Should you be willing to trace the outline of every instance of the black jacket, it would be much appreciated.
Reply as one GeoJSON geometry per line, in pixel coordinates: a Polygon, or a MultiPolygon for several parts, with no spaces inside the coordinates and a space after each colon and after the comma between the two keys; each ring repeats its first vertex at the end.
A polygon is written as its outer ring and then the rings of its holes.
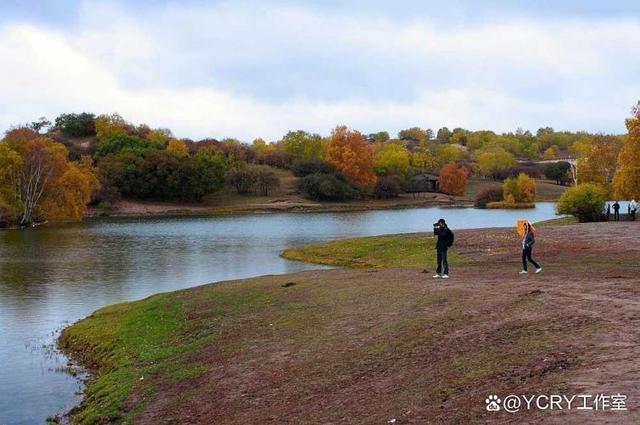
{"type": "Polygon", "coordinates": [[[535,240],[534,236],[532,232],[527,232],[527,233],[524,239],[523,245],[523,249],[528,249],[532,247],[535,242],[535,240]]]}
{"type": "Polygon", "coordinates": [[[446,226],[442,228],[434,227],[434,233],[437,237],[436,249],[441,250],[446,250],[451,246],[452,242],[452,231],[446,226]]]}

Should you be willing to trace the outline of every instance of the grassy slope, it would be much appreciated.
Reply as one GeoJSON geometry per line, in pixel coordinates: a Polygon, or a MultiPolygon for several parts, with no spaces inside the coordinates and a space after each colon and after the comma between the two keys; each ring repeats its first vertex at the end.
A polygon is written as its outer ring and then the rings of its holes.
{"type": "MultiPolygon", "coordinates": [[[[427,263],[435,263],[435,238],[417,234],[406,234],[404,235],[389,235],[340,240],[288,249],[283,252],[282,256],[287,259],[329,265],[362,268],[407,267],[423,267],[427,263]]],[[[449,257],[450,263],[455,264],[460,262],[460,257],[453,250],[449,257]]]]}

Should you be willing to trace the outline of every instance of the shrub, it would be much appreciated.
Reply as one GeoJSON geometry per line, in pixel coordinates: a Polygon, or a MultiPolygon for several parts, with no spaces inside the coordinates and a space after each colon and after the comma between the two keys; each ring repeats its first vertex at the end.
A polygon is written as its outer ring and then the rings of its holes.
{"type": "Polygon", "coordinates": [[[581,222],[588,222],[599,221],[606,199],[606,192],[604,188],[598,185],[591,183],[584,183],[566,190],[559,199],[556,207],[558,214],[566,214],[574,216],[581,222]]]}
{"type": "Polygon", "coordinates": [[[503,189],[499,187],[491,187],[493,188],[488,188],[479,193],[476,197],[474,202],[474,206],[478,208],[485,208],[489,202],[500,202],[503,198],[503,189]]]}
{"type": "Polygon", "coordinates": [[[252,169],[254,172],[256,177],[256,181],[255,185],[261,195],[268,196],[269,192],[280,185],[280,179],[273,170],[266,166],[253,166],[252,169]]]}
{"type": "Polygon", "coordinates": [[[303,177],[315,173],[332,174],[336,172],[335,168],[325,161],[317,159],[301,159],[294,162],[291,168],[293,174],[297,177],[303,177]]]}
{"type": "Polygon", "coordinates": [[[524,173],[520,173],[517,178],[507,178],[503,184],[503,196],[505,201],[507,201],[509,197],[512,197],[515,203],[530,203],[535,201],[536,192],[535,187],[535,183],[533,179],[524,173]]]}
{"type": "Polygon", "coordinates": [[[250,168],[245,166],[246,167],[234,168],[230,170],[226,173],[225,179],[227,183],[235,188],[238,194],[246,194],[250,192],[257,180],[256,174],[254,170],[250,168]]]}
{"type": "Polygon", "coordinates": [[[316,200],[339,201],[353,199],[359,195],[358,189],[349,183],[344,176],[331,174],[317,173],[303,177],[298,181],[298,190],[308,198],[316,200]]]}
{"type": "Polygon", "coordinates": [[[374,191],[375,197],[385,199],[398,197],[401,191],[401,186],[400,179],[396,176],[383,176],[378,178],[374,191]]]}

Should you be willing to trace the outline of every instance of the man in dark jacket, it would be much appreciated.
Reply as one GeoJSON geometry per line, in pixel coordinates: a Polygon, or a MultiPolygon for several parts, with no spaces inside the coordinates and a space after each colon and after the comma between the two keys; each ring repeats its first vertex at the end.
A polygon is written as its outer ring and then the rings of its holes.
{"type": "Polygon", "coordinates": [[[446,224],[445,220],[441,218],[438,222],[434,224],[434,233],[437,237],[436,247],[437,253],[437,267],[436,274],[432,278],[449,278],[448,273],[449,272],[448,268],[447,253],[448,249],[453,243],[453,234],[446,224]]]}

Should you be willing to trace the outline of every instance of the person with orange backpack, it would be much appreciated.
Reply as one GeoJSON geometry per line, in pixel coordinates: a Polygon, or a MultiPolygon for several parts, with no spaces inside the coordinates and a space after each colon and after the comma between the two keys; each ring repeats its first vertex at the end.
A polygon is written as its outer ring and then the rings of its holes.
{"type": "Polygon", "coordinates": [[[542,269],[541,265],[532,258],[532,254],[533,246],[535,243],[535,238],[534,229],[530,222],[526,221],[523,226],[524,234],[522,242],[522,259],[523,269],[520,274],[528,274],[527,266],[527,262],[531,262],[535,268],[535,273],[540,273],[542,269]]]}

